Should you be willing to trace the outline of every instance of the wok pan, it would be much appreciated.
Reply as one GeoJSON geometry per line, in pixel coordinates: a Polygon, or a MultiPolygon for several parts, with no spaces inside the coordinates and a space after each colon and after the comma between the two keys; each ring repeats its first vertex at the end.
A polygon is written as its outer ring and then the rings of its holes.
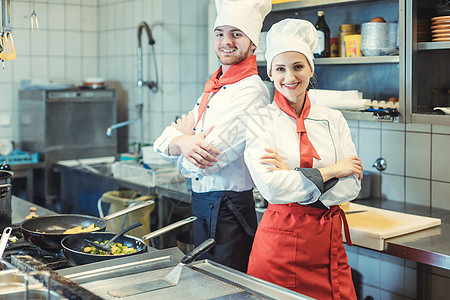
{"type": "Polygon", "coordinates": [[[106,221],[150,205],[154,204],[153,199],[145,202],[138,204],[116,212],[102,218],[87,215],[71,214],[62,214],[43,216],[26,220],[21,223],[20,227],[25,239],[29,242],[46,250],[59,250],[61,247],[61,240],[71,234],[63,234],[65,230],[79,226],[83,228],[87,227],[93,223],[95,227],[99,227],[98,231],[105,231],[106,227],[106,221]]]}
{"type": "Polygon", "coordinates": [[[171,230],[194,221],[197,219],[195,215],[169,225],[143,236],[141,239],[131,236],[123,235],[114,241],[130,248],[134,248],[138,251],[130,254],[116,255],[99,255],[86,253],[82,252],[84,248],[91,245],[83,239],[87,239],[93,241],[103,242],[112,238],[116,234],[109,232],[89,232],[68,236],[62,239],[61,244],[65,257],[72,263],[76,265],[80,265],[129,256],[143,253],[147,251],[147,246],[144,241],[158,236],[171,230]]]}

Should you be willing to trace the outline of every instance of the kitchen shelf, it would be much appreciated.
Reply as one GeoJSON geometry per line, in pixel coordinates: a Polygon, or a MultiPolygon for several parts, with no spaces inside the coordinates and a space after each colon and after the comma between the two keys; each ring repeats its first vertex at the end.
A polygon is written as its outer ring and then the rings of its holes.
{"type": "Polygon", "coordinates": [[[342,57],[322,58],[314,59],[314,65],[333,65],[356,64],[368,64],[391,63],[399,63],[399,56],[370,56],[366,57],[342,57]]]}
{"type": "Polygon", "coordinates": [[[321,6],[332,5],[341,4],[345,4],[372,1],[370,0],[336,0],[332,1],[328,0],[301,0],[297,1],[293,1],[285,3],[274,4],[272,7],[272,11],[279,11],[293,9],[312,7],[321,6]]]}
{"type": "Polygon", "coordinates": [[[412,116],[412,120],[411,118],[412,123],[417,123],[428,124],[432,123],[434,125],[443,125],[450,126],[450,116],[448,115],[447,115],[426,114],[426,113],[421,114],[417,113],[413,113],[412,116]]]}
{"type": "Polygon", "coordinates": [[[399,122],[399,117],[395,117],[387,116],[379,117],[375,116],[373,112],[356,111],[352,111],[340,110],[345,119],[349,120],[368,121],[373,121],[394,122],[399,122]]]}
{"type": "Polygon", "coordinates": [[[447,42],[421,42],[417,44],[417,50],[433,50],[446,49],[450,50],[450,41],[445,41],[447,42]]]}
{"type": "MultiPolygon", "coordinates": [[[[342,65],[365,64],[369,64],[392,63],[399,63],[399,56],[370,56],[366,57],[342,57],[322,58],[318,58],[314,59],[314,65],[342,65]]],[[[265,60],[263,61],[258,61],[258,65],[263,66],[267,65],[265,60]]]]}

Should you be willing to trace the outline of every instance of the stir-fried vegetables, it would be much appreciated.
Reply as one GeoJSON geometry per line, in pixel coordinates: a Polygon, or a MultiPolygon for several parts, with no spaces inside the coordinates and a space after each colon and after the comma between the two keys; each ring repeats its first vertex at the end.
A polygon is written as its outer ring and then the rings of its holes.
{"type": "Polygon", "coordinates": [[[70,228],[63,232],[63,234],[75,234],[85,232],[95,231],[100,229],[100,228],[95,226],[93,222],[92,224],[85,228],[82,228],[82,226],[78,226],[73,228],[70,228]]]}
{"type": "MultiPolygon", "coordinates": [[[[85,247],[83,250],[84,253],[86,253],[98,255],[120,255],[129,254],[137,252],[136,248],[130,247],[132,248],[123,245],[120,243],[114,243],[114,241],[111,245],[111,252],[108,252],[104,251],[92,246],[85,247]]],[[[106,241],[100,243],[100,244],[104,244],[108,242],[108,240],[106,241]]],[[[95,241],[96,244],[99,241],[95,241]]]]}

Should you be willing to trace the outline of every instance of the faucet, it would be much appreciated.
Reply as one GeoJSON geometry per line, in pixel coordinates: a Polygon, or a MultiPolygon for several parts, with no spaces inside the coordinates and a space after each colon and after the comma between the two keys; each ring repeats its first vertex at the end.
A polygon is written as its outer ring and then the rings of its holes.
{"type": "Polygon", "coordinates": [[[136,106],[137,114],[137,118],[116,124],[113,125],[107,128],[106,135],[109,139],[112,135],[112,131],[118,128],[132,124],[139,120],[140,126],[140,132],[139,151],[141,146],[143,143],[143,115],[142,117],[143,109],[143,86],[146,86],[155,93],[157,92],[158,88],[158,75],[155,55],[153,55],[154,60],[154,64],[156,79],[155,81],[143,82],[143,70],[142,47],[142,30],[145,29],[148,37],[149,44],[152,48],[154,54],[155,54],[154,47],[155,41],[152,36],[150,28],[146,22],[140,22],[138,26],[138,31],[137,35],[138,41],[137,56],[138,64],[138,68],[137,80],[139,101],[136,106]]]}

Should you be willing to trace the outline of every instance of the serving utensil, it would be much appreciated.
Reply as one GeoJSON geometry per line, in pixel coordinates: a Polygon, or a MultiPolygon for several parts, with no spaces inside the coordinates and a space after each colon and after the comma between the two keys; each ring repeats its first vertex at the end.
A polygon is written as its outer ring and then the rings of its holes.
{"type": "Polygon", "coordinates": [[[97,249],[102,250],[107,252],[111,252],[112,251],[111,248],[112,243],[124,234],[129,231],[142,225],[141,221],[127,227],[118,233],[106,243],[104,244],[97,243],[93,241],[87,239],[83,239],[87,242],[92,246],[96,247],[97,249]]]}
{"type": "MultiPolygon", "coordinates": [[[[2,44],[3,50],[1,59],[4,60],[14,60],[16,57],[16,53],[13,39],[11,31],[12,30],[10,17],[11,15],[10,0],[7,0],[7,6],[6,10],[7,14],[7,19],[6,26],[4,26],[2,37],[2,44]]],[[[2,5],[2,16],[4,20],[4,0],[3,0],[2,5]]],[[[2,26],[4,22],[2,19],[2,24],[2,26]]]]}
{"type": "Polygon", "coordinates": [[[30,17],[32,31],[34,31],[34,23],[36,26],[37,31],[39,31],[39,27],[37,15],[35,11],[35,0],[33,0],[33,10],[30,17]]]}
{"type": "Polygon", "coordinates": [[[110,296],[122,298],[152,291],[177,285],[182,272],[183,266],[192,262],[202,254],[212,248],[216,243],[213,238],[209,238],[198,246],[193,250],[181,259],[180,263],[164,278],[155,280],[148,282],[140,283],[123,288],[107,291],[110,296]]]}
{"type": "Polygon", "coordinates": [[[0,241],[0,260],[2,257],[8,241],[8,239],[12,231],[12,228],[10,227],[6,227],[3,231],[0,241]]]}

